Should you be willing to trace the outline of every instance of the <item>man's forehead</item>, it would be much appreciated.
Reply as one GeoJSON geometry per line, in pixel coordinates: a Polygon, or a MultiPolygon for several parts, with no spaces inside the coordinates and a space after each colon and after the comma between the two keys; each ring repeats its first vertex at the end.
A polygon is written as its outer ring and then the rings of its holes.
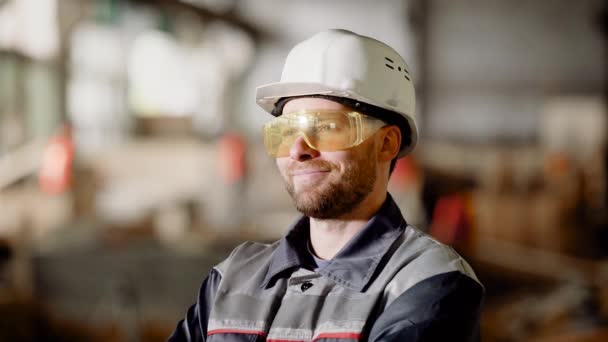
{"type": "Polygon", "coordinates": [[[303,97],[301,98],[296,98],[289,101],[284,105],[283,109],[283,113],[288,113],[297,111],[302,110],[319,109],[328,110],[349,110],[350,108],[342,104],[328,99],[322,98],[315,98],[303,97]]]}

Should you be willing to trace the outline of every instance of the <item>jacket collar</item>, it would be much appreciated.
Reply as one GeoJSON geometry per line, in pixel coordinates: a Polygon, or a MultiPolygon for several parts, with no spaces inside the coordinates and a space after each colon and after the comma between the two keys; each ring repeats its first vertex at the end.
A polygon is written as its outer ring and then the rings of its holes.
{"type": "MultiPolygon", "coordinates": [[[[327,266],[317,272],[343,286],[358,291],[362,291],[370,281],[382,259],[389,251],[394,243],[403,233],[407,225],[398,207],[388,192],[387,198],[379,210],[367,223],[338,253],[327,266]]],[[[303,216],[294,223],[285,237],[281,239],[270,260],[270,266],[266,274],[262,287],[266,288],[279,274],[286,276],[288,269],[311,265],[312,257],[306,248],[309,238],[309,217],[303,216]]]]}

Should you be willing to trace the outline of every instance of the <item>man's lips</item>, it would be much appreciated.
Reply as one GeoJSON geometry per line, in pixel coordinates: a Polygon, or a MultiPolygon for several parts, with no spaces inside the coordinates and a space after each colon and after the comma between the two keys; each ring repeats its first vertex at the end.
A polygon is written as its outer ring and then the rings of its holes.
{"type": "Polygon", "coordinates": [[[299,169],[301,170],[296,170],[291,173],[293,175],[291,176],[296,176],[312,174],[316,174],[329,172],[329,170],[319,169],[299,169]]]}

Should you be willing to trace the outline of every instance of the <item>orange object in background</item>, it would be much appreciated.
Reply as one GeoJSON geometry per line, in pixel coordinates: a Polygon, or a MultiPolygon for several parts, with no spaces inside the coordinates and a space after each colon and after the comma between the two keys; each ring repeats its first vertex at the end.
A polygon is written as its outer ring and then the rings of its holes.
{"type": "Polygon", "coordinates": [[[72,165],[74,157],[74,146],[70,128],[65,127],[56,135],[51,137],[43,152],[40,170],[38,179],[41,191],[50,194],[60,194],[66,191],[70,185],[72,174],[72,165]]]}
{"type": "Polygon", "coordinates": [[[420,181],[420,172],[417,163],[415,159],[411,154],[402,158],[398,159],[393,172],[390,178],[390,182],[392,187],[398,189],[405,189],[415,184],[420,181]]]}
{"type": "Polygon", "coordinates": [[[450,245],[457,245],[466,241],[469,236],[470,221],[467,215],[465,196],[458,194],[442,197],[438,200],[433,213],[432,223],[430,229],[430,234],[441,242],[450,245]]]}
{"type": "Polygon", "coordinates": [[[245,175],[246,164],[245,157],[245,141],[241,136],[235,133],[227,133],[220,138],[218,143],[219,173],[220,177],[228,184],[233,184],[242,181],[245,175]]]}

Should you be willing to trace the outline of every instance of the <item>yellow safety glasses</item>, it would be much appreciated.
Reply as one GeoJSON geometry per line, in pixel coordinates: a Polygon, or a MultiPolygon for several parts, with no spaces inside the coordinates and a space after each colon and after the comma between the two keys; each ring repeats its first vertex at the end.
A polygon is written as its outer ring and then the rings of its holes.
{"type": "Polygon", "coordinates": [[[309,146],[319,151],[334,151],[346,149],[360,144],[380,128],[386,125],[383,121],[354,111],[320,110],[303,110],[282,115],[265,124],[263,129],[264,135],[264,141],[268,154],[274,157],[287,157],[291,148],[297,137],[301,136],[309,146]]]}

